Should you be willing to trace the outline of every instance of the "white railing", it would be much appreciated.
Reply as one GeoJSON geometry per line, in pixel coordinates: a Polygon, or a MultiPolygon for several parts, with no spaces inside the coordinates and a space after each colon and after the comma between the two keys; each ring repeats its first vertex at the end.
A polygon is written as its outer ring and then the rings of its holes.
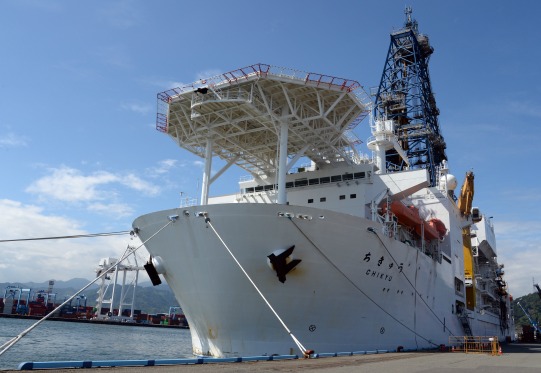
{"type": "Polygon", "coordinates": [[[183,198],[181,198],[180,204],[180,208],[194,206],[198,205],[198,200],[197,198],[185,197],[183,198]]]}

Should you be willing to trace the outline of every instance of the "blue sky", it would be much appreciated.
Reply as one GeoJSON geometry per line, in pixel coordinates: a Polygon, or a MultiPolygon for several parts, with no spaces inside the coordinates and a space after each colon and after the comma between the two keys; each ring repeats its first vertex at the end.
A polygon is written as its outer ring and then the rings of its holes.
{"type": "MultiPolygon", "coordinates": [[[[411,5],[422,33],[428,34],[435,50],[430,65],[432,84],[441,114],[440,123],[446,142],[450,168],[461,184],[467,170],[475,171],[475,202],[496,224],[499,260],[504,263],[511,293],[516,297],[532,292],[532,278],[541,283],[541,229],[538,157],[540,139],[541,87],[537,25],[541,2],[470,1],[279,1],[109,1],[1,0],[0,5],[0,165],[2,172],[0,187],[0,239],[52,236],[129,230],[133,219],[144,213],[178,206],[181,192],[196,198],[202,166],[198,158],[178,148],[167,136],[155,130],[156,94],[167,89],[259,62],[356,80],[368,88],[378,86],[389,43],[389,32],[403,26],[405,5],[411,5]]],[[[62,280],[77,277],[93,278],[95,266],[101,257],[119,256],[130,241],[128,236],[74,240],[0,243],[0,282],[62,280]]],[[[212,186],[211,194],[235,193],[241,172],[233,169],[212,186]]],[[[366,139],[369,135],[367,120],[358,127],[359,138],[366,139]]]]}

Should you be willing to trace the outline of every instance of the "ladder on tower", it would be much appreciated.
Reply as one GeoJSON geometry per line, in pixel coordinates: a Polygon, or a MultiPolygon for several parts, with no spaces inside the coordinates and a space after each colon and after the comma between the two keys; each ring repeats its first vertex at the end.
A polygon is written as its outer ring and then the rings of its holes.
{"type": "Polygon", "coordinates": [[[459,314],[458,317],[461,322],[463,329],[464,330],[466,335],[469,336],[473,336],[473,335],[469,322],[467,315],[463,314],[459,314]]]}

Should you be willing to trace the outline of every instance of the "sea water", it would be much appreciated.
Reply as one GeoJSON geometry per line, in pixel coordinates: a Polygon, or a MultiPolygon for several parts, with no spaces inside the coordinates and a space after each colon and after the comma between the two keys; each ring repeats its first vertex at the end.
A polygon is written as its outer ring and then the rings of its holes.
{"type": "MultiPolygon", "coordinates": [[[[140,359],[187,358],[192,356],[191,338],[189,330],[169,327],[148,327],[70,322],[54,321],[44,321],[19,341],[0,357],[0,370],[16,369],[21,362],[54,361],[124,360],[140,359]]],[[[35,320],[0,318],[0,345],[8,341],[36,322],[35,320]]]]}

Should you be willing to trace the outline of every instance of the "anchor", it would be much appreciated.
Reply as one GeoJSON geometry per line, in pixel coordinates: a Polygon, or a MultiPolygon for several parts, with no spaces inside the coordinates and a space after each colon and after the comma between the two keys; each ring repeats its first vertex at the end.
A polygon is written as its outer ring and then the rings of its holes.
{"type": "Polygon", "coordinates": [[[292,253],[295,247],[295,244],[277,255],[273,253],[267,256],[270,261],[272,268],[276,271],[279,281],[283,283],[286,281],[286,274],[290,272],[293,268],[301,262],[301,259],[295,259],[288,261],[288,258],[292,253]]]}

